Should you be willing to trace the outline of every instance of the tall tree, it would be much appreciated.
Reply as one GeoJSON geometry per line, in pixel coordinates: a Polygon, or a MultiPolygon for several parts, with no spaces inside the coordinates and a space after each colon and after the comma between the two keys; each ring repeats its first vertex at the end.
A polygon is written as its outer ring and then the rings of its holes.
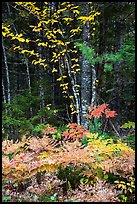
{"type": "MultiPolygon", "coordinates": [[[[83,58],[81,70],[81,124],[85,126],[85,127],[87,126],[86,122],[86,118],[85,116],[87,112],[87,106],[89,106],[91,102],[91,74],[92,74],[92,78],[94,75],[94,67],[91,68],[91,66],[87,60],[83,58]],[[92,69],[92,73],[91,73],[91,69],[92,69]]],[[[83,26],[83,42],[85,45],[89,45],[90,41],[90,33],[89,31],[90,27],[90,23],[88,20],[83,26]]],[[[84,11],[83,14],[84,16],[88,16],[89,12],[89,4],[88,6],[87,2],[83,2],[84,11]]],[[[94,100],[93,97],[92,99],[94,100]]]]}

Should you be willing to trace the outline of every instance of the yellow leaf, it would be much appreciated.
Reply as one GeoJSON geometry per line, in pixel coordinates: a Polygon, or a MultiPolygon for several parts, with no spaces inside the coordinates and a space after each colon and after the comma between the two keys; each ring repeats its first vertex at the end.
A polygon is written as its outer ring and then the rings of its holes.
{"type": "Polygon", "coordinates": [[[80,85],[75,84],[74,87],[80,87],[80,85]]]}
{"type": "Polygon", "coordinates": [[[78,59],[74,58],[73,57],[72,61],[78,62],[78,59]]]}
{"type": "Polygon", "coordinates": [[[26,43],[29,43],[30,40],[28,39],[26,39],[26,43]]]}
{"type": "Polygon", "coordinates": [[[72,21],[74,19],[70,18],[63,18],[63,20],[68,21],[72,21]]]}
{"type": "Polygon", "coordinates": [[[77,113],[77,111],[73,111],[73,112],[70,113],[73,114],[77,113]]]}
{"type": "Polygon", "coordinates": [[[70,68],[79,67],[79,64],[75,64],[70,68]]]}
{"type": "Polygon", "coordinates": [[[126,184],[129,186],[131,186],[131,184],[129,183],[126,184]]]}
{"type": "Polygon", "coordinates": [[[59,81],[63,80],[62,79],[62,77],[60,77],[56,80],[59,81]]]}
{"type": "Polygon", "coordinates": [[[76,69],[76,72],[80,71],[80,69],[76,69]]]}
{"type": "Polygon", "coordinates": [[[53,57],[54,59],[57,55],[57,53],[53,52],[52,51],[53,57]]]}
{"type": "Polygon", "coordinates": [[[79,14],[80,12],[77,10],[73,10],[73,13],[79,14]]]}
{"type": "Polygon", "coordinates": [[[73,104],[70,104],[70,108],[74,107],[73,106],[73,104]]]}
{"type": "Polygon", "coordinates": [[[43,43],[38,43],[38,46],[47,46],[48,45],[47,41],[46,43],[42,42],[43,43]]]}
{"type": "Polygon", "coordinates": [[[119,184],[118,187],[119,188],[123,187],[122,188],[123,189],[124,189],[123,186],[125,186],[123,184],[119,184]]]}
{"type": "Polygon", "coordinates": [[[130,189],[128,190],[132,193],[133,192],[132,189],[130,189]]]}
{"type": "Polygon", "coordinates": [[[57,168],[57,166],[53,164],[44,164],[42,165],[41,166],[39,171],[41,172],[48,171],[53,171],[54,172],[57,168]]]}
{"type": "Polygon", "coordinates": [[[65,42],[66,45],[71,43],[69,42],[65,42]]]}
{"type": "Polygon", "coordinates": [[[63,41],[59,40],[58,40],[57,44],[60,45],[65,45],[63,41]]]}
{"type": "Polygon", "coordinates": [[[78,32],[83,30],[79,27],[77,29],[73,29],[69,31],[72,33],[78,32]]]}
{"type": "Polygon", "coordinates": [[[65,84],[60,84],[60,87],[63,87],[64,85],[65,84]]]}
{"type": "Polygon", "coordinates": [[[6,32],[2,32],[2,34],[4,37],[8,34],[6,32]]]}
{"type": "Polygon", "coordinates": [[[67,93],[67,91],[63,91],[62,93],[67,93]]]}
{"type": "Polygon", "coordinates": [[[54,68],[53,67],[52,73],[57,72],[58,72],[58,70],[54,68]]]}
{"type": "Polygon", "coordinates": [[[38,25],[39,28],[41,26],[41,22],[39,22],[38,25]]]}
{"type": "Polygon", "coordinates": [[[17,46],[13,48],[15,49],[13,50],[20,49],[20,46],[17,46]]]}
{"type": "Polygon", "coordinates": [[[44,63],[40,63],[40,65],[44,66],[44,63]]]}
{"type": "Polygon", "coordinates": [[[63,34],[61,30],[59,29],[58,28],[56,32],[60,33],[62,35],[63,34]]]}
{"type": "Polygon", "coordinates": [[[23,55],[26,51],[27,50],[22,50],[21,52],[23,55]]]}
{"type": "Polygon", "coordinates": [[[121,181],[119,182],[125,184],[125,182],[123,181],[121,181]]]}
{"type": "Polygon", "coordinates": [[[119,183],[119,181],[114,181],[114,183],[119,183]]]}
{"type": "Polygon", "coordinates": [[[47,158],[50,154],[46,152],[44,152],[40,153],[40,155],[36,158],[44,159],[42,158],[47,158]]]}
{"type": "Polygon", "coordinates": [[[74,96],[69,96],[70,99],[74,98],[74,96]]]}
{"type": "Polygon", "coordinates": [[[99,15],[101,14],[101,12],[97,12],[94,14],[99,15]]]}

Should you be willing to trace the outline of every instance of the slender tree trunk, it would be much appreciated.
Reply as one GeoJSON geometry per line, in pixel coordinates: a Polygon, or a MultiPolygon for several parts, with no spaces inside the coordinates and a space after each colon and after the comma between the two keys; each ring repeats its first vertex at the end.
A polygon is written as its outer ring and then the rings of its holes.
{"type": "Polygon", "coordinates": [[[6,71],[7,85],[7,101],[10,105],[11,101],[11,96],[10,91],[11,93],[10,88],[10,83],[9,74],[9,70],[7,60],[6,52],[4,44],[3,35],[2,37],[2,46],[3,50],[4,60],[6,71]]]}
{"type": "Polygon", "coordinates": [[[68,55],[69,56],[65,56],[65,62],[68,72],[69,77],[71,81],[72,88],[75,100],[75,102],[74,102],[77,113],[77,122],[80,126],[80,100],[78,95],[77,92],[75,85],[77,84],[76,79],[76,77],[74,76],[72,76],[71,70],[69,62],[69,59],[67,59],[71,57],[68,55]]]}
{"type": "Polygon", "coordinates": [[[97,77],[96,74],[96,66],[94,65],[92,65],[92,92],[91,101],[90,105],[92,106],[96,106],[97,98],[96,82],[97,77]]]}
{"type": "Polygon", "coordinates": [[[4,103],[6,103],[6,101],[5,88],[3,78],[2,79],[2,87],[3,99],[4,103]]]}
{"type": "MultiPolygon", "coordinates": [[[[31,94],[31,82],[29,68],[28,61],[26,57],[25,58],[25,62],[27,70],[27,78],[29,91],[29,94],[31,94]]],[[[32,107],[30,107],[30,116],[32,116],[32,107]]]]}

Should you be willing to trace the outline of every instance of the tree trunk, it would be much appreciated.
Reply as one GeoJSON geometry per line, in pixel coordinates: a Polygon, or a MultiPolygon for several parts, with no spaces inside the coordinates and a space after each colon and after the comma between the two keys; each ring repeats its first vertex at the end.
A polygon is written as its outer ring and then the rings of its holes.
{"type": "Polygon", "coordinates": [[[4,103],[6,103],[6,101],[5,88],[3,78],[2,79],[2,87],[3,99],[4,103]]]}
{"type": "Polygon", "coordinates": [[[6,52],[4,44],[3,35],[2,37],[2,44],[4,59],[5,67],[6,71],[7,85],[7,101],[10,105],[11,101],[10,88],[10,82],[9,75],[9,71],[8,67],[7,60],[6,52]]]}
{"type": "Polygon", "coordinates": [[[92,65],[92,92],[91,101],[90,105],[92,106],[96,106],[97,98],[96,84],[96,78],[97,80],[96,71],[96,66],[94,65],[92,65]]]}
{"type": "MultiPolygon", "coordinates": [[[[26,69],[27,73],[27,78],[29,91],[29,94],[31,94],[31,83],[30,74],[28,62],[28,60],[24,55],[25,61],[25,62],[27,70],[26,69]]],[[[32,112],[32,107],[30,107],[30,114],[31,118],[33,113],[32,112]]]]}
{"type": "MultiPolygon", "coordinates": [[[[87,127],[87,120],[85,116],[86,113],[87,115],[87,106],[89,106],[91,101],[91,66],[87,60],[83,58],[82,64],[81,79],[81,125],[83,125],[86,129],[87,127]]],[[[83,43],[88,46],[90,38],[89,27],[89,22],[87,22],[83,27],[83,43]]],[[[88,14],[88,6],[86,3],[84,6],[84,15],[87,16],[88,14]]]]}
{"type": "Polygon", "coordinates": [[[72,75],[70,66],[69,62],[70,56],[68,55],[66,56],[65,57],[65,62],[68,72],[69,77],[71,81],[72,88],[75,100],[74,104],[75,104],[76,109],[77,113],[77,122],[80,126],[80,104],[79,95],[78,97],[77,92],[75,86],[77,83],[76,82],[76,78],[73,76],[72,75]]]}

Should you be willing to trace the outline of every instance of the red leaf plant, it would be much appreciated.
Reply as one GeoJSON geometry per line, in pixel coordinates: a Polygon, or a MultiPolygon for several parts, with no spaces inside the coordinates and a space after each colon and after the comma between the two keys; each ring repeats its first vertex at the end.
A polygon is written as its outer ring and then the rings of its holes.
{"type": "Polygon", "coordinates": [[[76,123],[69,123],[68,125],[70,129],[69,128],[68,132],[66,131],[65,130],[62,134],[63,137],[67,137],[68,139],[72,139],[83,138],[86,133],[90,131],[84,131],[86,130],[82,127],[84,126],[81,126],[76,123]]]}
{"type": "Polygon", "coordinates": [[[107,118],[114,117],[118,114],[114,111],[112,111],[108,108],[109,104],[103,104],[101,105],[97,105],[99,106],[97,108],[92,107],[94,106],[90,106],[88,107],[89,113],[90,114],[86,115],[86,118],[92,119],[94,117],[101,117],[104,113],[106,117],[107,118]]]}

